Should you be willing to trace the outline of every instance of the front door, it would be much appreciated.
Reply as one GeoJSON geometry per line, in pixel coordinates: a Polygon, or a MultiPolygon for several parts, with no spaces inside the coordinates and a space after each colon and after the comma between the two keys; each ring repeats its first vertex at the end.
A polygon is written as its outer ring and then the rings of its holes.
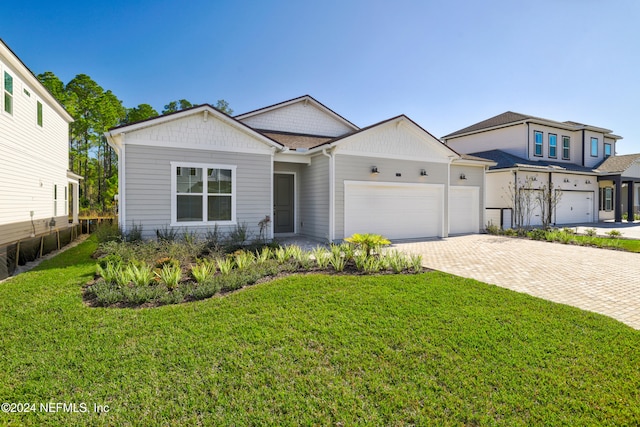
{"type": "Polygon", "coordinates": [[[293,233],[295,221],[294,214],[294,174],[274,174],[274,233],[293,233]]]}

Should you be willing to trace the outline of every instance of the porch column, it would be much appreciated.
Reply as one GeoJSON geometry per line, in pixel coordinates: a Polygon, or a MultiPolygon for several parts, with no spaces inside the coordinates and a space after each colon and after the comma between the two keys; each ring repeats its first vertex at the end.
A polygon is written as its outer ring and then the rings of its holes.
{"type": "Polygon", "coordinates": [[[614,222],[618,223],[622,222],[621,189],[622,185],[621,176],[616,176],[614,180],[615,184],[614,210],[614,222]]]}
{"type": "Polygon", "coordinates": [[[628,184],[628,201],[627,199],[628,207],[628,223],[632,223],[634,219],[634,181],[629,181],[628,184]]]}

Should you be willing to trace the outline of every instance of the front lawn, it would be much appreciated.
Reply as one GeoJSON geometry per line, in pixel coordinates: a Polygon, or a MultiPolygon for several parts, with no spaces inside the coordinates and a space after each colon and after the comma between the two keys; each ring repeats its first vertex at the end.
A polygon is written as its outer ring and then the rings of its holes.
{"type": "Polygon", "coordinates": [[[2,402],[35,403],[35,413],[0,413],[0,425],[354,425],[632,425],[640,418],[640,333],[610,318],[530,297],[493,286],[437,272],[414,275],[352,276],[301,275],[292,276],[203,301],[145,309],[90,308],[82,302],[82,285],[93,277],[96,261],[90,258],[97,245],[90,240],[7,282],[0,284],[0,394],[2,402]],[[58,412],[42,412],[40,404],[73,403],[77,412],[65,412],[65,406],[48,405],[58,412]],[[109,406],[108,412],[93,413],[94,405],[109,406]]]}

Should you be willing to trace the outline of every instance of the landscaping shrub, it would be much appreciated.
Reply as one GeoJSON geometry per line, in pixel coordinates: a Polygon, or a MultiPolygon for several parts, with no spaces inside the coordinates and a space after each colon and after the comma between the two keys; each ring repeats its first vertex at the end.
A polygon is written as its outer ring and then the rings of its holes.
{"type": "Polygon", "coordinates": [[[356,233],[351,236],[344,239],[347,242],[353,245],[357,248],[363,250],[369,257],[374,251],[379,252],[380,248],[383,246],[389,245],[391,242],[383,236],[376,234],[372,234],[368,233],[362,234],[356,233]]]}
{"type": "Polygon", "coordinates": [[[489,234],[496,235],[501,234],[501,229],[499,226],[495,225],[491,222],[486,226],[485,231],[489,234]]]}
{"type": "Polygon", "coordinates": [[[95,235],[99,243],[102,243],[114,241],[121,241],[123,237],[120,229],[115,221],[111,222],[106,221],[99,224],[94,231],[93,235],[95,235]]]}
{"type": "Polygon", "coordinates": [[[620,231],[616,230],[611,230],[605,233],[608,237],[614,239],[614,238],[618,238],[622,236],[622,234],[620,231]]]}

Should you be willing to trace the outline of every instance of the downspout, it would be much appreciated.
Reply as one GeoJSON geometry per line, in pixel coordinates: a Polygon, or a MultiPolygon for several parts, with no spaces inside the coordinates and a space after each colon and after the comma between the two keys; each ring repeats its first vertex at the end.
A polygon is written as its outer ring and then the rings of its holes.
{"type": "Polygon", "coordinates": [[[118,208],[119,210],[118,215],[119,225],[123,233],[126,233],[126,216],[125,211],[126,211],[125,182],[126,177],[125,142],[125,134],[121,133],[121,140],[119,145],[118,160],[118,191],[119,195],[118,208]]]}
{"type": "Polygon", "coordinates": [[[271,151],[271,155],[270,156],[271,160],[270,165],[270,205],[271,209],[270,234],[270,239],[273,240],[274,238],[274,224],[275,220],[274,201],[274,158],[276,149],[274,146],[271,151]]]}
{"type": "Polygon", "coordinates": [[[329,158],[329,216],[329,239],[332,244],[335,239],[335,172],[335,156],[333,152],[329,153],[327,152],[327,148],[323,148],[321,153],[325,156],[329,158]]]}

